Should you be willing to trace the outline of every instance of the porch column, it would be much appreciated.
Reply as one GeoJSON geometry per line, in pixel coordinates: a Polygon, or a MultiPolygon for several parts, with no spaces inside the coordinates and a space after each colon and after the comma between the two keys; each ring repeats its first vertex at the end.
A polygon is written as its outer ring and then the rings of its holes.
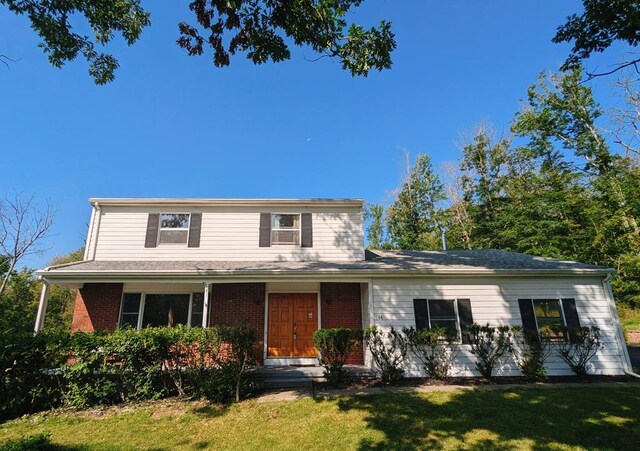
{"type": "Polygon", "coordinates": [[[49,285],[47,281],[43,279],[42,282],[42,288],[39,303],[35,325],[34,329],[36,333],[42,330],[44,326],[44,322],[48,303],[49,289],[49,285]]]}
{"type": "Polygon", "coordinates": [[[204,282],[204,298],[203,311],[202,326],[203,328],[207,328],[209,324],[209,294],[210,282],[204,282]]]}

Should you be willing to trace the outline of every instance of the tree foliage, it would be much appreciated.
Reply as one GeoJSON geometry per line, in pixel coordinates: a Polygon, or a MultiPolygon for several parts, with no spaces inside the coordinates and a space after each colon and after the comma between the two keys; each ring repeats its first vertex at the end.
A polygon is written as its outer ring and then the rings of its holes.
{"type": "MultiPolygon", "coordinates": [[[[390,22],[382,20],[378,26],[369,28],[347,21],[347,15],[360,6],[363,0],[311,0],[307,1],[257,0],[192,0],[188,5],[196,22],[180,22],[177,44],[190,55],[201,55],[210,49],[213,54],[212,61],[215,67],[229,66],[233,55],[242,52],[255,64],[284,61],[291,57],[290,45],[309,47],[318,55],[339,59],[343,69],[355,76],[366,76],[372,69],[381,70],[391,68],[391,54],[396,45],[390,22]]],[[[41,40],[40,46],[48,56],[51,64],[59,68],[81,56],[89,63],[89,74],[98,85],[113,82],[119,63],[113,55],[102,51],[118,34],[130,46],[140,38],[143,30],[151,24],[151,14],[142,7],[140,0],[0,0],[0,4],[6,5],[13,13],[27,16],[41,40]],[[93,35],[93,39],[79,31],[84,25],[80,19],[85,21],[93,35]]]]}
{"type": "MultiPolygon", "coordinates": [[[[583,0],[584,9],[582,13],[569,16],[566,23],[558,27],[557,32],[553,39],[555,43],[567,42],[573,44],[570,54],[561,69],[566,70],[576,69],[593,53],[601,53],[617,41],[624,42],[635,48],[640,42],[640,9],[636,0],[583,0]]],[[[607,75],[640,62],[640,58],[620,64],[615,68],[607,72],[596,74],[590,76],[607,75]]]]}
{"type": "MultiPolygon", "coordinates": [[[[432,229],[431,218],[451,218],[447,239],[450,248],[486,249],[493,248],[612,267],[618,270],[612,281],[615,297],[621,304],[640,307],[640,159],[624,145],[619,153],[612,149],[606,133],[599,123],[606,119],[606,113],[595,100],[591,89],[581,82],[581,72],[576,70],[564,74],[540,75],[527,91],[526,101],[511,123],[511,135],[500,137],[484,126],[463,147],[458,169],[447,169],[446,209],[433,208],[433,199],[442,200],[433,168],[419,157],[393,204],[386,212],[386,231],[375,229],[375,237],[387,237],[381,246],[409,249],[438,249],[437,244],[424,239],[432,229]],[[415,202],[416,198],[428,199],[423,204],[415,202]],[[416,195],[425,192],[438,194],[416,195]]],[[[626,98],[633,102],[637,95],[627,91],[626,98]]],[[[385,211],[376,211],[377,217],[384,217],[385,211]]],[[[614,139],[619,141],[627,135],[619,134],[614,139]]]]}

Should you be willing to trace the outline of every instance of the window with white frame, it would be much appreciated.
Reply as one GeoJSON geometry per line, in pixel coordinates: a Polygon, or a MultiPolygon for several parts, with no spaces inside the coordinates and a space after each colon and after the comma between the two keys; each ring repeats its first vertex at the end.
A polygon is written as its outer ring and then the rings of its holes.
{"type": "Polygon", "coordinates": [[[129,325],[135,328],[146,327],[175,326],[181,324],[197,327],[202,325],[204,298],[203,293],[160,294],[148,293],[123,293],[119,325],[129,325]]]}
{"type": "Polygon", "coordinates": [[[551,339],[564,340],[564,333],[557,331],[565,325],[561,302],[559,299],[532,299],[533,309],[536,321],[536,326],[539,333],[543,333],[549,336],[551,339]]]}
{"type": "Polygon", "coordinates": [[[271,245],[300,245],[300,214],[271,214],[271,245]]]}
{"type": "Polygon", "coordinates": [[[456,336],[458,335],[459,327],[458,317],[456,311],[455,300],[429,299],[427,304],[429,311],[429,319],[430,323],[428,327],[433,328],[441,327],[446,329],[451,334],[456,336]]]}
{"type": "Polygon", "coordinates": [[[468,334],[463,333],[469,325],[473,324],[473,317],[470,299],[427,299],[423,298],[413,300],[416,328],[417,330],[429,328],[443,328],[448,331],[447,335],[453,337],[464,344],[468,344],[468,334]]]}
{"type": "Polygon", "coordinates": [[[164,213],[160,215],[158,239],[158,244],[186,244],[188,240],[190,217],[190,213],[164,213]]]}

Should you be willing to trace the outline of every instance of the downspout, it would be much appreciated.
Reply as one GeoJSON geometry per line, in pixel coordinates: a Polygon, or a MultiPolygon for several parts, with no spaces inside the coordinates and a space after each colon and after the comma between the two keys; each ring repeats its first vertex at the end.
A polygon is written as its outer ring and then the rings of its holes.
{"type": "Polygon", "coordinates": [[[617,341],[619,353],[623,360],[624,364],[623,372],[626,374],[633,377],[640,378],[640,375],[634,373],[631,363],[627,348],[626,347],[624,334],[618,314],[614,299],[610,282],[611,274],[607,274],[602,283],[606,299],[609,306],[611,318],[612,317],[617,336],[617,341]]]}

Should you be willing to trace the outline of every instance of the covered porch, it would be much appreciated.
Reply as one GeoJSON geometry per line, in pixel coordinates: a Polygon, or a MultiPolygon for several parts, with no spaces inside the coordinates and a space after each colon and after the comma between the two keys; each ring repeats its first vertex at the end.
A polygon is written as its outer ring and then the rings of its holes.
{"type": "MultiPolygon", "coordinates": [[[[151,326],[174,326],[179,324],[207,327],[222,325],[245,325],[255,329],[258,337],[256,355],[261,364],[272,366],[305,365],[317,365],[318,352],[313,346],[312,333],[319,328],[364,328],[370,324],[370,284],[368,280],[294,279],[281,277],[246,280],[230,278],[192,278],[180,280],[159,278],[134,280],[127,278],[101,280],[92,277],[83,280],[62,279],[49,274],[41,276],[44,282],[35,327],[36,332],[44,327],[49,287],[55,283],[78,288],[71,329],[77,331],[112,330],[119,326],[139,328],[151,326]]],[[[349,360],[349,364],[364,365],[364,356],[362,350],[349,360]]]]}

